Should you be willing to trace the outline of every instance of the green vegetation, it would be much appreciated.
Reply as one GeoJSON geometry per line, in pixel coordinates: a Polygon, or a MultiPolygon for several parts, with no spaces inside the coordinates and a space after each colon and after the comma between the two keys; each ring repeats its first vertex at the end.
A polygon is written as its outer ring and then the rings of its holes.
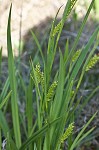
{"type": "MultiPolygon", "coordinates": [[[[94,54],[94,53],[99,41],[98,32],[99,34],[99,25],[96,29],[90,38],[88,42],[81,50],[77,50],[77,45],[80,38],[88,17],[93,6],[94,0],[91,3],[76,37],[71,49],[69,49],[69,43],[67,40],[64,54],[59,47],[59,55],[60,59],[57,70],[53,74],[53,67],[57,49],[58,49],[58,44],[63,27],[66,20],[71,12],[77,1],[78,0],[68,0],[64,10],[63,16],[60,22],[56,25],[57,14],[52,24],[52,25],[49,37],[48,46],[47,50],[46,55],[44,55],[41,47],[38,40],[32,31],[32,35],[37,45],[38,49],[36,56],[40,54],[42,59],[42,64],[40,60],[36,66],[30,58],[30,76],[28,85],[26,85],[20,73],[17,76],[17,70],[15,65],[15,61],[13,56],[11,38],[11,11],[12,5],[11,5],[9,14],[7,30],[7,37],[8,59],[8,71],[9,69],[8,77],[2,90],[0,97],[0,150],[2,143],[1,138],[3,133],[6,140],[6,149],[9,150],[59,150],[64,148],[64,143],[67,142],[67,150],[73,150],[81,145],[83,141],[95,128],[87,129],[87,128],[96,115],[97,111],[86,124],[81,126],[83,127],[77,135],[75,132],[75,124],[77,116],[74,115],[76,111],[82,98],[76,99],[76,95],[78,94],[82,80],[87,71],[93,67],[99,60],[99,56],[94,54]],[[22,114],[18,105],[18,100],[21,103],[17,87],[18,86],[17,79],[18,77],[24,94],[25,100],[25,108],[22,114]],[[11,106],[11,114],[13,122],[11,126],[5,116],[9,103],[11,106]],[[52,73],[54,77],[52,78],[52,73]],[[11,101],[9,100],[11,96],[11,101]]],[[[82,101],[82,106],[92,97],[95,92],[99,91],[99,85],[93,91],[87,98],[82,101]]],[[[0,67],[2,58],[1,54],[3,49],[1,47],[0,54],[0,67]]],[[[78,111],[81,112],[81,106],[78,111]]]]}
{"type": "Polygon", "coordinates": [[[96,14],[99,20],[99,1],[97,0],[95,0],[95,8],[96,14]]]}

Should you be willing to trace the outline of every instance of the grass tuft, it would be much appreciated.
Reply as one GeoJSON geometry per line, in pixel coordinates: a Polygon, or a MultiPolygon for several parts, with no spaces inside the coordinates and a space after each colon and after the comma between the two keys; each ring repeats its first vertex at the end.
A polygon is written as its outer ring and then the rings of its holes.
{"type": "MultiPolygon", "coordinates": [[[[69,43],[67,40],[64,52],[59,49],[59,62],[57,62],[57,68],[54,73],[54,63],[59,41],[64,24],[67,18],[76,4],[77,0],[68,0],[66,5],[64,11],[61,21],[56,25],[56,21],[59,9],[53,22],[50,33],[48,42],[47,53],[44,55],[40,44],[35,34],[31,32],[34,39],[37,45],[38,49],[36,57],[40,52],[41,58],[35,66],[34,60],[30,59],[30,75],[27,84],[21,76],[20,69],[17,77],[16,71],[16,67],[12,49],[11,34],[11,17],[12,3],[11,5],[9,13],[7,31],[7,38],[8,60],[8,77],[2,90],[0,97],[0,150],[2,145],[1,137],[3,133],[7,142],[6,147],[7,150],[59,150],[63,148],[64,150],[65,140],[67,144],[67,149],[72,150],[79,147],[88,136],[90,137],[95,129],[95,127],[88,129],[89,125],[96,116],[97,112],[93,115],[85,125],[83,125],[77,136],[76,136],[74,125],[78,116],[75,114],[79,115],[82,109],[95,93],[99,91],[99,86],[91,92],[87,98],[83,97],[84,101],[82,102],[82,96],[79,98],[79,92],[83,78],[85,74],[89,70],[98,62],[99,58],[97,55],[93,55],[99,42],[98,38],[99,29],[99,25],[94,31],[86,45],[81,48],[80,50],[76,50],[77,45],[82,33],[89,15],[94,3],[94,0],[91,3],[88,9],[84,19],[73,44],[72,48],[70,49],[69,43]],[[9,112],[8,106],[11,106],[10,114],[12,119],[12,124],[9,123],[5,116],[5,114],[9,112]],[[19,89],[21,89],[25,96],[21,97],[19,89]],[[24,108],[21,107],[24,102],[24,108]],[[7,100],[11,97],[11,101],[7,100]],[[8,91],[10,87],[10,93],[8,91]],[[79,105],[81,101],[81,107],[79,105]],[[8,127],[11,126],[11,129],[8,127]]],[[[2,52],[2,47],[0,50],[0,72],[1,74],[2,52]]]]}

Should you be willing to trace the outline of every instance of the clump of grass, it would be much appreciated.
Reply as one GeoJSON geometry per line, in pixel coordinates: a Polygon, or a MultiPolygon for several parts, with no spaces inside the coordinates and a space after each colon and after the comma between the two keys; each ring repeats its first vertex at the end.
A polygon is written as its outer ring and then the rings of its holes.
{"type": "MultiPolygon", "coordinates": [[[[86,128],[88,127],[90,123],[95,117],[96,113],[92,116],[88,122],[86,123],[76,137],[74,130],[74,124],[71,122],[75,122],[75,114],[77,107],[79,104],[81,99],[79,99],[74,103],[75,98],[79,90],[83,77],[86,72],[86,67],[91,69],[96,62],[91,63],[95,57],[92,57],[97,46],[98,40],[97,36],[99,32],[99,25],[96,29],[90,38],[88,42],[80,51],[76,51],[77,45],[88,17],[94,3],[94,0],[92,0],[85,17],[79,30],[71,50],[69,50],[68,45],[68,41],[63,55],[60,49],[59,51],[60,61],[58,65],[60,67],[56,71],[52,82],[51,77],[53,64],[55,57],[56,51],[58,47],[58,43],[64,24],[66,20],[73,8],[77,0],[68,0],[61,20],[58,25],[55,24],[57,15],[56,15],[55,19],[52,24],[51,31],[49,36],[48,47],[47,51],[46,56],[44,55],[38,40],[33,32],[32,33],[34,39],[38,47],[38,49],[41,55],[42,61],[42,70],[41,68],[41,64],[34,65],[33,61],[30,61],[30,78],[27,86],[21,76],[20,77],[21,85],[23,89],[25,96],[25,107],[24,114],[21,113],[18,104],[18,100],[21,103],[17,90],[16,70],[12,51],[11,34],[11,26],[10,28],[11,20],[11,11],[12,5],[11,5],[9,14],[7,32],[8,61],[9,75],[1,94],[0,101],[0,145],[1,143],[1,133],[2,131],[7,141],[6,146],[6,150],[28,150],[26,149],[33,150],[60,150],[62,144],[66,139],[68,145],[67,149],[72,150],[78,147],[82,143],[84,138],[88,136],[94,129],[94,127],[91,129],[85,132],[86,128]],[[8,99],[11,95],[11,107],[12,111],[11,113],[13,122],[12,125],[12,130],[10,129],[4,114],[3,108],[5,103],[9,104],[8,103],[8,99]],[[11,92],[12,93],[6,94],[10,86],[11,92]],[[33,103],[37,109],[33,111],[33,103]],[[3,101],[2,99],[7,95],[7,96],[3,101]],[[67,128],[65,131],[65,126],[67,128]],[[88,51],[91,49],[91,52],[88,51]]],[[[98,89],[99,91],[99,87],[97,87],[94,92],[89,95],[90,99],[93,95],[98,89]]],[[[85,103],[87,100],[85,98],[85,103]]]]}

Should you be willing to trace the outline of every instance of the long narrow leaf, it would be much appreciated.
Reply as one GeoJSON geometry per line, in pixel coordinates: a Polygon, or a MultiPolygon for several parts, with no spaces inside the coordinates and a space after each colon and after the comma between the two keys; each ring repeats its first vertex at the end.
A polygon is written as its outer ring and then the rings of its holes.
{"type": "Polygon", "coordinates": [[[94,127],[92,128],[85,133],[78,141],[75,146],[78,146],[84,138],[85,138],[89,135],[91,135],[89,134],[93,132],[92,131],[96,128],[94,127]]]}
{"type": "Polygon", "coordinates": [[[0,104],[0,109],[2,109],[2,108],[8,100],[11,95],[11,91],[12,92],[11,90],[3,101],[2,99],[2,102],[0,104]]]}
{"type": "Polygon", "coordinates": [[[71,58],[73,55],[74,51],[75,51],[80,38],[83,30],[85,26],[87,20],[91,10],[94,4],[95,0],[92,0],[92,1],[88,9],[83,21],[82,20],[82,24],[80,28],[76,38],[73,45],[68,57],[67,61],[66,62],[67,64],[68,62],[71,58]]]}
{"type": "Polygon", "coordinates": [[[37,139],[42,135],[51,127],[53,127],[51,126],[59,122],[60,120],[60,118],[57,119],[48,124],[44,125],[41,129],[36,132],[30,137],[29,137],[25,143],[21,146],[19,150],[23,150],[28,147],[31,143],[37,139]]]}
{"type": "Polygon", "coordinates": [[[92,45],[95,40],[97,35],[99,31],[99,26],[98,26],[93,34],[89,40],[89,41],[85,47],[82,51],[79,57],[73,70],[70,78],[70,82],[73,78],[74,80],[77,75],[79,70],[80,70],[81,66],[83,63],[89,50],[89,49],[92,45]]]}
{"type": "Polygon", "coordinates": [[[11,21],[11,10],[12,6],[11,4],[9,15],[8,21],[7,32],[7,41],[8,57],[8,65],[9,73],[10,87],[12,91],[11,98],[12,115],[13,120],[13,124],[15,137],[15,141],[18,148],[21,146],[21,138],[20,131],[19,120],[18,107],[18,103],[17,105],[18,101],[17,90],[16,84],[15,69],[14,60],[12,50],[11,35],[11,29],[10,25],[11,21]]]}
{"type": "Polygon", "coordinates": [[[33,31],[31,31],[32,37],[33,37],[35,41],[37,46],[42,58],[43,62],[44,64],[45,62],[42,50],[38,40],[36,36],[33,31]]]}
{"type": "Polygon", "coordinates": [[[3,98],[4,100],[4,98],[7,94],[9,86],[9,77],[8,77],[5,83],[0,96],[0,102],[1,102],[3,98]]]}
{"type": "Polygon", "coordinates": [[[6,138],[7,135],[8,130],[9,132],[9,128],[5,117],[2,111],[0,109],[0,127],[2,130],[6,138]]]}
{"type": "Polygon", "coordinates": [[[73,143],[70,148],[70,150],[73,150],[75,147],[78,141],[81,137],[85,130],[94,118],[96,116],[97,112],[96,112],[87,123],[83,128],[75,139],[73,143]]]}
{"type": "Polygon", "coordinates": [[[54,22],[52,23],[52,27],[49,39],[48,45],[48,49],[47,62],[46,68],[48,81],[46,82],[49,82],[49,79],[53,63],[55,57],[56,51],[58,44],[61,33],[65,22],[70,13],[77,1],[78,0],[72,0],[74,1],[68,0],[64,10],[63,16],[61,22],[59,23],[60,25],[59,24],[58,34],[55,40],[55,36],[52,35],[55,33],[53,33],[55,29],[56,27],[57,29],[57,25],[54,29],[55,23],[55,19],[54,22]]]}
{"type": "Polygon", "coordinates": [[[28,136],[30,136],[32,128],[32,121],[33,119],[32,115],[33,111],[33,103],[32,99],[33,101],[32,97],[33,98],[32,94],[33,82],[32,78],[30,76],[30,80],[27,90],[27,102],[26,106],[27,110],[26,109],[27,117],[28,131],[28,136]]]}

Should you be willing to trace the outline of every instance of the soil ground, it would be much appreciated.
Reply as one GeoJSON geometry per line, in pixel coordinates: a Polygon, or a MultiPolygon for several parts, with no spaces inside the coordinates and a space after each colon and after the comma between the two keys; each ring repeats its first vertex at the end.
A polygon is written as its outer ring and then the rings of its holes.
{"type": "MultiPolygon", "coordinates": [[[[39,24],[40,24],[40,22],[44,20],[48,17],[49,17],[53,18],[55,15],[59,7],[64,4],[65,6],[65,0],[59,0],[61,1],[55,0],[56,1],[50,0],[22,0],[18,1],[16,0],[12,0],[12,5],[13,3],[12,10],[12,41],[14,50],[16,55],[18,54],[18,50],[16,49],[16,45],[17,45],[19,41],[20,21],[21,19],[22,23],[21,29],[21,33],[22,39],[25,34],[26,34],[28,30],[39,24]]],[[[2,44],[3,48],[3,55],[6,56],[7,56],[6,43],[6,38],[7,22],[8,14],[11,2],[11,0],[2,0],[4,1],[0,1],[0,47],[2,44]]]]}

